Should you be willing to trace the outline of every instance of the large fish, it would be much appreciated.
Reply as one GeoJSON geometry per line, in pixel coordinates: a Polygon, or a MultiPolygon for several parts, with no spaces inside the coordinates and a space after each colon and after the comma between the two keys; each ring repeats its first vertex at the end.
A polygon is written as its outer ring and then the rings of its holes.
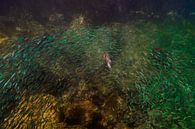
{"type": "Polygon", "coordinates": [[[103,53],[103,58],[102,56],[103,60],[109,69],[113,68],[111,66],[111,64],[112,62],[108,53],[106,52],[103,53]]]}

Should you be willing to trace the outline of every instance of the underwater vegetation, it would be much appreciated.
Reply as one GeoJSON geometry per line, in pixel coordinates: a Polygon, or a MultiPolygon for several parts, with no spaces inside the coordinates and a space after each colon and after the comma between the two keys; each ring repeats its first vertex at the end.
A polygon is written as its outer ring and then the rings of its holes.
{"type": "Polygon", "coordinates": [[[195,43],[195,24],[187,20],[175,21],[147,21],[143,20],[124,23],[113,23],[108,25],[96,26],[86,25],[81,16],[71,22],[67,29],[33,35],[25,34],[21,34],[15,40],[7,41],[8,43],[1,45],[0,62],[0,120],[2,128],[54,128],[58,129],[62,128],[97,129],[125,129],[129,128],[142,129],[165,129],[169,128],[178,129],[190,129],[195,128],[194,109],[194,81],[195,75],[194,71],[195,43]],[[102,59],[104,52],[109,53],[109,57],[112,62],[110,70],[106,65],[102,59]]]}

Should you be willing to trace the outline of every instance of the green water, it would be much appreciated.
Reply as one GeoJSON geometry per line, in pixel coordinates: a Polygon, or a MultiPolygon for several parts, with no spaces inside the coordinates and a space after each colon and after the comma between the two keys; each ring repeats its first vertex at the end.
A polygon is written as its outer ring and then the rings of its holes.
{"type": "Polygon", "coordinates": [[[30,40],[26,41],[24,35],[19,36],[17,40],[11,41],[6,47],[2,47],[0,58],[0,96],[1,100],[0,105],[1,109],[0,116],[1,121],[10,114],[11,110],[15,110],[22,97],[26,91],[29,95],[42,94],[51,94],[57,98],[61,98],[66,90],[71,88],[75,89],[79,87],[81,82],[85,82],[88,87],[97,87],[101,89],[114,89],[118,96],[124,98],[127,108],[118,119],[132,128],[141,128],[190,129],[195,128],[194,109],[194,87],[195,69],[194,65],[195,51],[195,23],[186,20],[174,21],[167,21],[159,22],[142,20],[126,23],[113,23],[108,25],[96,26],[82,25],[74,27],[70,27],[66,30],[54,32],[44,35],[42,34],[37,37],[30,37],[30,40]],[[104,52],[108,52],[112,61],[112,70],[108,69],[101,59],[104,52]],[[137,117],[129,115],[127,112],[142,112],[137,117]],[[10,106],[12,104],[15,106],[10,106]]]}

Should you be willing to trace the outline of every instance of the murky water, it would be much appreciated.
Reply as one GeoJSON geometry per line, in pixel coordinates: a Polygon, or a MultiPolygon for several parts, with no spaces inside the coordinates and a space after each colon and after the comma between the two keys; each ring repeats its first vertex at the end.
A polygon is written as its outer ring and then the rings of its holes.
{"type": "Polygon", "coordinates": [[[20,128],[61,129],[66,128],[71,129],[75,128],[82,129],[155,129],[161,128],[164,129],[170,128],[179,129],[190,129],[194,128],[194,80],[195,76],[194,72],[195,42],[195,25],[192,5],[194,5],[194,2],[182,4],[173,4],[165,7],[166,3],[162,2],[156,2],[150,1],[147,5],[144,1],[139,4],[134,1],[128,3],[126,0],[112,2],[108,1],[100,2],[96,1],[92,2],[75,1],[69,2],[58,1],[51,4],[51,1],[36,4],[24,2],[13,2],[10,0],[6,2],[2,0],[0,22],[0,123],[0,127],[9,129],[16,128],[20,128]],[[96,7],[96,13],[91,7],[96,7]],[[133,5],[134,8],[129,9],[133,5]]]}

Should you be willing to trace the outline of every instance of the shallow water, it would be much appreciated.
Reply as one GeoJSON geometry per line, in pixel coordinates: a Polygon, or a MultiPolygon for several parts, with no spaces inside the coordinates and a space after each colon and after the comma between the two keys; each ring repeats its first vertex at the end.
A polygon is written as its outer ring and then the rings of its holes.
{"type": "Polygon", "coordinates": [[[5,128],[54,128],[58,129],[62,128],[101,129],[124,129],[128,128],[143,129],[171,128],[178,129],[190,129],[194,128],[194,80],[195,76],[194,72],[195,42],[195,24],[192,18],[187,18],[182,15],[175,12],[169,12],[166,17],[162,17],[157,14],[151,19],[151,13],[144,14],[135,11],[127,18],[116,17],[106,22],[95,23],[93,18],[89,16],[78,14],[67,20],[64,14],[56,13],[49,13],[46,21],[35,18],[29,11],[16,15],[7,14],[0,17],[0,99],[0,127],[5,128]],[[111,61],[111,68],[108,68],[108,64],[103,56],[106,51],[111,61]]]}

